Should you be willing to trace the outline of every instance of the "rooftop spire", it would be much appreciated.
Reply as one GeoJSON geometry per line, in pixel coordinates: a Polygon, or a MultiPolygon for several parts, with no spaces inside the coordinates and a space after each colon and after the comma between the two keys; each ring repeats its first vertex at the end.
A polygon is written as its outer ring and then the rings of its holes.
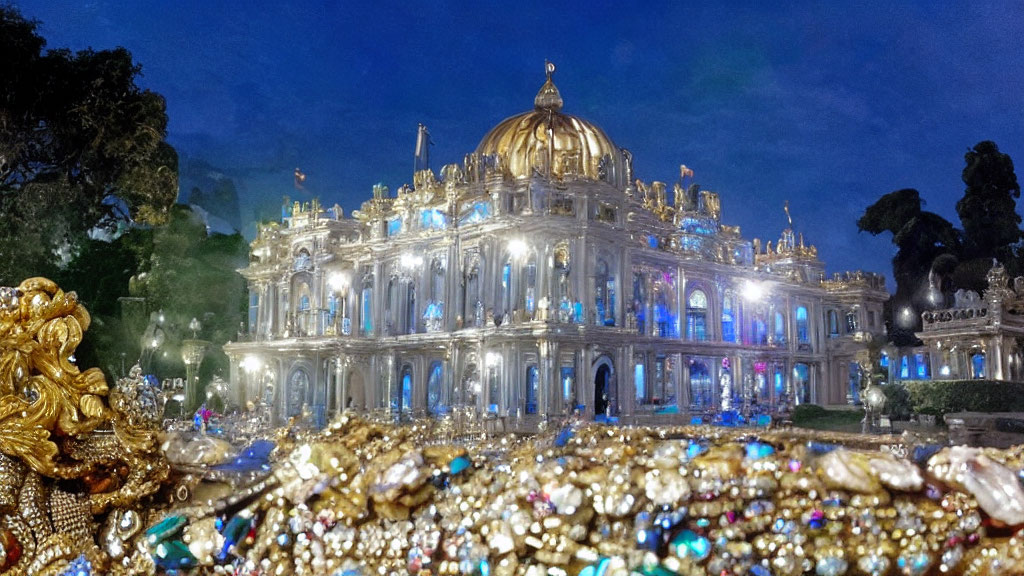
{"type": "Polygon", "coordinates": [[[545,61],[546,81],[538,93],[535,99],[535,108],[538,110],[547,110],[556,112],[560,111],[563,105],[563,101],[557,88],[552,81],[552,76],[555,70],[555,65],[549,61],[545,61]]]}

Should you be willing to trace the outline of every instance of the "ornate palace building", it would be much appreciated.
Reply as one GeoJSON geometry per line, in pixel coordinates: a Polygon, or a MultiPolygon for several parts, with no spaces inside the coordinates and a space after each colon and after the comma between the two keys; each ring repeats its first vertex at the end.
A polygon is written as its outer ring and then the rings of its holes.
{"type": "Polygon", "coordinates": [[[251,290],[248,335],[224,347],[232,360],[231,381],[240,404],[265,402],[276,421],[304,415],[320,424],[339,410],[391,411],[396,417],[468,413],[498,429],[532,429],[546,419],[577,412],[587,418],[643,423],[668,422],[716,411],[770,412],[802,403],[832,405],[858,402],[859,368],[868,341],[883,334],[882,305],[888,296],[882,277],[857,272],[827,278],[816,250],[788,226],[775,243],[744,240],[738,227],[721,224],[719,195],[684,184],[693,173],[684,168],[674,188],[660,182],[645,183],[634,178],[631,153],[615,144],[598,125],[566,113],[549,71],[532,109],[498,123],[460,164],[415,171],[413,187],[403,186],[393,196],[381,185],[351,218],[313,202],[286,206],[281,222],[262,226],[243,274],[251,290]]]}

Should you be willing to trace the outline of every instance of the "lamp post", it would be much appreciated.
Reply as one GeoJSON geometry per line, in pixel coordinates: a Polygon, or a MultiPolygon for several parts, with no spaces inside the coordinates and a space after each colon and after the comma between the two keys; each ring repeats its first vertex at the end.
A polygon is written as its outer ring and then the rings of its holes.
{"type": "Polygon", "coordinates": [[[195,412],[199,405],[198,380],[198,370],[211,343],[207,341],[196,338],[196,334],[201,328],[201,323],[194,317],[188,326],[194,337],[182,341],[181,355],[186,367],[185,398],[185,413],[195,412]]]}

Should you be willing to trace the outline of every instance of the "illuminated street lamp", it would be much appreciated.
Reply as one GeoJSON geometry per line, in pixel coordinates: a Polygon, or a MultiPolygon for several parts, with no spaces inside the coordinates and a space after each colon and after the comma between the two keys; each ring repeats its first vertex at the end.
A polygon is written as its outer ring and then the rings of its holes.
{"type": "Polygon", "coordinates": [[[195,338],[197,334],[201,329],[201,323],[194,317],[188,325],[193,334],[193,338],[182,341],[181,355],[186,367],[185,398],[185,413],[195,412],[199,405],[198,382],[198,370],[211,343],[207,341],[195,338]]]}

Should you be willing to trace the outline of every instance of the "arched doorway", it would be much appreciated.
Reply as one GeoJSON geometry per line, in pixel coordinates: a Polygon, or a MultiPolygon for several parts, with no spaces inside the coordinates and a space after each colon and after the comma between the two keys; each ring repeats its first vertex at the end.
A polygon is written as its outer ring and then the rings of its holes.
{"type": "Polygon", "coordinates": [[[349,372],[348,379],[348,398],[344,399],[346,408],[351,408],[358,411],[365,411],[368,407],[365,400],[366,396],[365,391],[365,381],[362,374],[359,370],[353,369],[349,372]]]}
{"type": "Polygon", "coordinates": [[[611,382],[611,371],[608,364],[601,364],[597,369],[595,376],[594,387],[594,411],[595,417],[609,416],[611,412],[612,389],[611,382]]]}

